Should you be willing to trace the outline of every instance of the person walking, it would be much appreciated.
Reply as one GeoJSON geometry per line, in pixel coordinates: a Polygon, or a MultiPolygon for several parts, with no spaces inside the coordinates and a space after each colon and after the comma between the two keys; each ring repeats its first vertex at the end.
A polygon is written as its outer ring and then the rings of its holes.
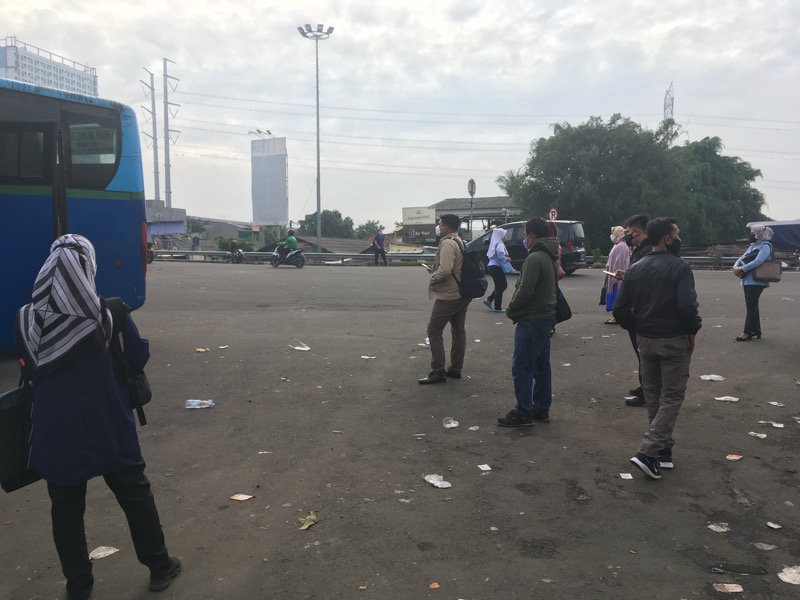
{"type": "MultiPolygon", "coordinates": [[[[169,555],[140,450],[126,382],[109,349],[114,327],[111,314],[95,290],[96,263],[94,247],[87,238],[67,233],[56,240],[34,283],[32,301],[19,310],[16,321],[18,346],[24,376],[33,380],[32,428],[30,452],[31,464],[46,482],[51,504],[53,538],[66,581],[67,599],[86,600],[91,594],[94,582],[84,526],[85,499],[87,480],[102,475],[126,515],[138,561],[150,569],[150,591],[163,591],[181,571],[180,560],[169,555]]],[[[125,355],[134,371],[140,372],[149,358],[149,342],[141,338],[132,318],[126,314],[124,323],[116,324],[122,333],[125,355]]]]}
{"type": "Polygon", "coordinates": [[[385,241],[385,237],[382,232],[379,230],[375,232],[372,244],[374,252],[375,258],[375,266],[378,266],[378,262],[379,256],[382,257],[383,265],[388,266],[384,247],[385,241]]]}
{"type": "Polygon", "coordinates": [[[507,287],[506,273],[515,272],[508,257],[508,253],[504,241],[507,231],[501,228],[495,228],[492,233],[487,255],[488,259],[487,273],[492,277],[494,284],[494,290],[483,302],[484,305],[495,313],[503,313],[506,311],[502,307],[502,302],[503,294],[507,287]]]}
{"type": "MultiPolygon", "coordinates": [[[[644,214],[639,214],[631,217],[624,222],[624,241],[631,249],[629,268],[652,251],[652,246],[646,235],[646,227],[650,217],[644,214]]],[[[641,363],[639,355],[638,343],[635,335],[632,331],[628,331],[631,344],[637,357],[639,386],[629,391],[632,397],[624,401],[627,406],[645,406],[642,388],[641,363]]],[[[620,282],[624,280],[625,272],[617,269],[616,274],[620,282]]]]}
{"type": "Polygon", "coordinates": [[[646,231],[653,250],[629,269],[612,313],[622,327],[635,333],[639,347],[643,391],[648,414],[649,427],[636,453],[629,461],[651,479],[661,479],[661,469],[673,469],[673,431],[684,398],[689,376],[691,356],[695,347],[695,337],[702,325],[692,271],[688,264],[673,253],[680,242],[680,230],[675,220],[670,218],[657,218],[648,223],[646,231]]]}
{"type": "MultiPolygon", "coordinates": [[[[625,231],[623,227],[619,226],[613,226],[611,230],[610,238],[613,245],[608,257],[606,268],[606,272],[615,273],[615,277],[608,274],[605,279],[604,286],[606,290],[606,311],[611,313],[621,279],[616,274],[619,270],[623,276],[627,270],[630,262],[630,249],[625,242],[625,231]]],[[[604,322],[612,326],[617,324],[613,316],[604,322]]]]}
{"type": "Polygon", "coordinates": [[[555,315],[557,281],[558,239],[550,236],[548,222],[537,216],[526,223],[524,244],[528,252],[510,302],[506,309],[506,316],[516,324],[512,368],[516,406],[504,417],[498,418],[498,425],[506,427],[529,427],[534,425],[534,421],[546,422],[550,420],[550,409],[552,402],[551,368],[550,361],[551,331],[556,322],[555,315]]]}
{"type": "Polygon", "coordinates": [[[417,381],[421,384],[430,384],[445,383],[448,378],[460,379],[466,350],[466,331],[465,326],[467,310],[472,298],[462,298],[456,279],[460,280],[463,264],[464,245],[458,234],[461,219],[455,214],[445,214],[440,217],[438,224],[441,236],[433,264],[425,266],[430,274],[428,293],[429,299],[435,300],[427,328],[427,332],[432,356],[431,363],[431,370],[427,376],[417,381]],[[452,342],[450,357],[450,366],[446,368],[446,360],[443,336],[444,327],[450,322],[452,342]]]}
{"type": "Polygon", "coordinates": [[[755,337],[760,339],[762,335],[760,323],[759,300],[765,288],[769,287],[769,282],[754,281],[754,271],[774,254],[770,241],[774,234],[772,228],[761,225],[757,225],[750,228],[750,245],[744,253],[735,263],[732,271],[734,275],[740,278],[744,293],[746,309],[746,315],[743,333],[734,339],[738,342],[750,341],[755,337]]]}

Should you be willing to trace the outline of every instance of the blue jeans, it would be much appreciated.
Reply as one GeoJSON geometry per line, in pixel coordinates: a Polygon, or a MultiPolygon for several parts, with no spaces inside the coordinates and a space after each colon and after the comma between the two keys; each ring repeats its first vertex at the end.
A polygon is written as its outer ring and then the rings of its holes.
{"type": "Polygon", "coordinates": [[[552,400],[550,353],[550,333],[556,322],[555,317],[528,321],[521,321],[516,324],[514,351],[512,362],[512,373],[517,404],[515,409],[528,415],[535,409],[539,411],[549,411],[552,400]]]}

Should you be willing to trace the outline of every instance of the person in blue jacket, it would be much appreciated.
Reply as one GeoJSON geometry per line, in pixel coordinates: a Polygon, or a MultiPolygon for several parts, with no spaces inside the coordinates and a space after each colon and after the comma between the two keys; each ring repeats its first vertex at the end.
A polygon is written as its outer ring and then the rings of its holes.
{"type": "MultiPolygon", "coordinates": [[[[34,283],[32,301],[20,309],[17,316],[17,343],[24,375],[33,381],[32,426],[30,456],[32,465],[46,482],[51,504],[53,536],[65,578],[68,600],[85,600],[90,597],[94,583],[84,524],[85,500],[87,480],[102,475],[126,515],[138,561],[150,569],[149,589],[154,592],[166,589],[181,570],[180,560],[169,556],[141,453],[127,385],[109,350],[113,327],[112,316],[95,289],[96,260],[94,248],[87,238],[67,233],[56,240],[34,283]]],[[[141,337],[127,310],[121,329],[125,354],[134,372],[142,371],[149,357],[149,342],[141,337]]]]}
{"type": "Polygon", "coordinates": [[[746,308],[746,315],[743,333],[734,340],[738,342],[750,341],[754,337],[760,339],[762,335],[760,323],[759,300],[760,296],[769,283],[754,280],[753,271],[771,257],[773,253],[772,246],[769,241],[773,236],[773,230],[769,227],[758,225],[750,228],[750,238],[751,244],[741,257],[734,263],[733,274],[742,279],[746,308]]]}

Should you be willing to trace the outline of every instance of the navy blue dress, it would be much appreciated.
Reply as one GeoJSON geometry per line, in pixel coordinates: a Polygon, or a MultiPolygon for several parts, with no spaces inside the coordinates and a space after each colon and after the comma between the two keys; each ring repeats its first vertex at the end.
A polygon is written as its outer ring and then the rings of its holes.
{"type": "MultiPolygon", "coordinates": [[[[121,374],[114,365],[110,352],[101,350],[93,340],[88,340],[74,360],[61,370],[34,380],[31,445],[31,462],[45,481],[59,485],[75,485],[83,483],[96,476],[112,473],[137,463],[141,456],[134,417],[130,404],[128,391],[121,374]]],[[[149,342],[141,338],[131,316],[127,315],[122,332],[126,355],[134,369],[142,370],[149,357],[149,342]]]]}

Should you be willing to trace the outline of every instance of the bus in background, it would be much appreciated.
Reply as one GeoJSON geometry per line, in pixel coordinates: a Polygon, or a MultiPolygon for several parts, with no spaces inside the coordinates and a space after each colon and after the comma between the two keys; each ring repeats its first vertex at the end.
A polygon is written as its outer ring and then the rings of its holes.
{"type": "Polygon", "coordinates": [[[119,296],[132,308],[139,308],[145,302],[146,231],[143,174],[137,122],[132,109],[119,103],[0,78],[0,241],[3,249],[0,253],[0,352],[15,352],[14,322],[17,309],[31,301],[32,285],[54,239],[65,233],[79,234],[88,238],[96,248],[98,293],[103,296],[119,296]]]}

